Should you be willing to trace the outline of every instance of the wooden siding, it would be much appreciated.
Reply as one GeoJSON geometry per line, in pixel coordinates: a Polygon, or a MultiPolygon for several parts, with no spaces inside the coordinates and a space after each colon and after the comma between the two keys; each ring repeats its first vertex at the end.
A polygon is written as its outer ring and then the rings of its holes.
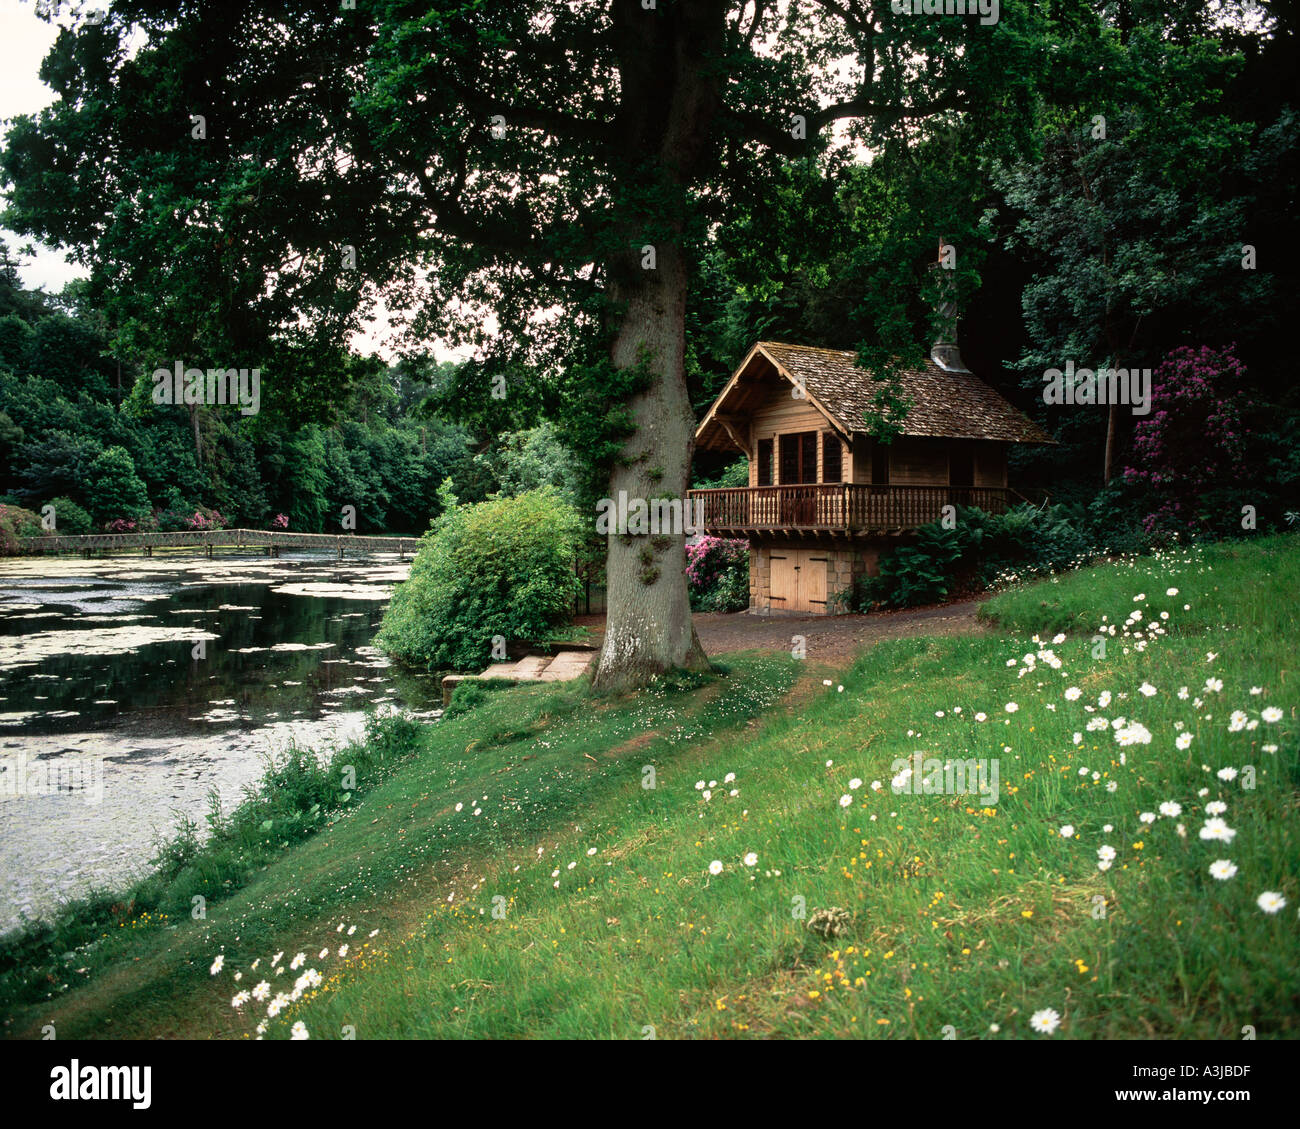
{"type": "Polygon", "coordinates": [[[890,485],[946,485],[948,481],[948,462],[946,445],[940,441],[899,437],[890,444],[890,485]]]}
{"type": "Polygon", "coordinates": [[[975,485],[980,486],[1004,487],[1008,485],[1007,466],[1007,444],[992,442],[977,442],[975,446],[975,485]]]}
{"type": "MultiPolygon", "coordinates": [[[[790,385],[783,381],[767,394],[755,408],[750,418],[749,440],[752,451],[760,439],[771,438],[775,439],[774,450],[779,454],[774,460],[774,484],[780,484],[779,435],[812,431],[818,434],[817,466],[821,465],[821,434],[829,425],[826,418],[809,400],[792,397],[790,385]]],[[[751,460],[748,484],[752,487],[758,485],[757,466],[751,460]]]]}
{"type": "MultiPolygon", "coordinates": [[[[953,443],[966,444],[973,452],[974,485],[978,487],[1007,487],[1007,444],[995,441],[977,440],[952,440],[902,436],[885,446],[889,461],[890,484],[936,486],[950,484],[950,450],[953,443]]],[[[781,435],[802,432],[817,432],[819,481],[828,426],[827,418],[808,400],[791,397],[788,383],[773,384],[757,402],[748,419],[747,439],[751,450],[756,452],[759,439],[773,439],[773,485],[781,485],[779,449],[781,435]]],[[[872,452],[878,441],[857,432],[851,444],[843,444],[842,477],[845,482],[863,484],[871,483],[872,452]]],[[[750,458],[748,483],[751,488],[759,486],[757,460],[750,458]]]]}

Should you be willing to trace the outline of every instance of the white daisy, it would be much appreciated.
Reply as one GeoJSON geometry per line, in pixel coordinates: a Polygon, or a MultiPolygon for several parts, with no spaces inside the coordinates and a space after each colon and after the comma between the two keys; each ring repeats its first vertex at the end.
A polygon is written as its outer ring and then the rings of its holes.
{"type": "Polygon", "coordinates": [[[1200,838],[1207,841],[1214,841],[1231,842],[1237,831],[1228,827],[1225,821],[1219,818],[1212,818],[1207,820],[1205,824],[1198,833],[1200,838]]]}
{"type": "Polygon", "coordinates": [[[1060,1017],[1058,1012],[1053,1009],[1048,1008],[1039,1010],[1033,1013],[1030,1019],[1031,1026],[1037,1033],[1050,1035],[1055,1032],[1060,1024],[1060,1017]]]}

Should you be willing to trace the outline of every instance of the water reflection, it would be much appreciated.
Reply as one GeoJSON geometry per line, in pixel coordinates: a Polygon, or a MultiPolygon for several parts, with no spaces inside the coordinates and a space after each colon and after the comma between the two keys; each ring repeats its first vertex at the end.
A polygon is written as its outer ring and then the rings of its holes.
{"type": "Polygon", "coordinates": [[[147,858],[155,835],[171,828],[179,811],[200,820],[214,788],[228,809],[263,770],[263,755],[292,742],[326,749],[360,733],[366,707],[383,705],[435,717],[439,696],[434,681],[396,672],[370,644],[393,584],[405,578],[409,566],[392,558],[341,561],[300,553],[282,558],[39,560],[0,560],[0,754],[10,768],[0,781],[0,931],[51,907],[93,883],[123,883],[147,858]],[[40,788],[40,779],[74,779],[89,759],[102,765],[102,803],[87,803],[81,788],[40,788]]]}

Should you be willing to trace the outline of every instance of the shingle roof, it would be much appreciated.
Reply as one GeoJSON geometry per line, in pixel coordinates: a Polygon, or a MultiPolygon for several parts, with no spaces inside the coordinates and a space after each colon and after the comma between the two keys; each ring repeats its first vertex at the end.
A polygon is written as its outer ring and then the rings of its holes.
{"type": "MultiPolygon", "coordinates": [[[[928,358],[922,368],[905,370],[901,375],[904,394],[913,403],[903,423],[902,433],[907,436],[980,439],[1037,444],[1056,442],[1042,428],[968,370],[944,369],[928,358]]],[[[757,348],[807,389],[810,396],[848,432],[864,430],[864,413],[873,406],[874,387],[869,372],[855,365],[856,353],[761,341],[757,348]]]]}

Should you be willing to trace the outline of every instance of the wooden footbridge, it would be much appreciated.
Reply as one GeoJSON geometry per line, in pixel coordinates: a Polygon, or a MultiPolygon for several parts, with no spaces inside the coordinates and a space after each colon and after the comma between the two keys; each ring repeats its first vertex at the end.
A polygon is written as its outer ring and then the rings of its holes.
{"type": "Polygon", "coordinates": [[[341,560],[346,552],[361,554],[390,553],[403,558],[414,554],[419,544],[418,537],[360,536],[353,534],[321,534],[239,529],[142,533],[106,533],[83,535],[56,535],[21,538],[18,543],[19,554],[44,554],[77,553],[87,556],[140,549],[145,556],[152,556],[155,548],[201,548],[210,559],[216,549],[264,549],[267,556],[276,557],[282,549],[297,548],[336,553],[341,560]]]}

